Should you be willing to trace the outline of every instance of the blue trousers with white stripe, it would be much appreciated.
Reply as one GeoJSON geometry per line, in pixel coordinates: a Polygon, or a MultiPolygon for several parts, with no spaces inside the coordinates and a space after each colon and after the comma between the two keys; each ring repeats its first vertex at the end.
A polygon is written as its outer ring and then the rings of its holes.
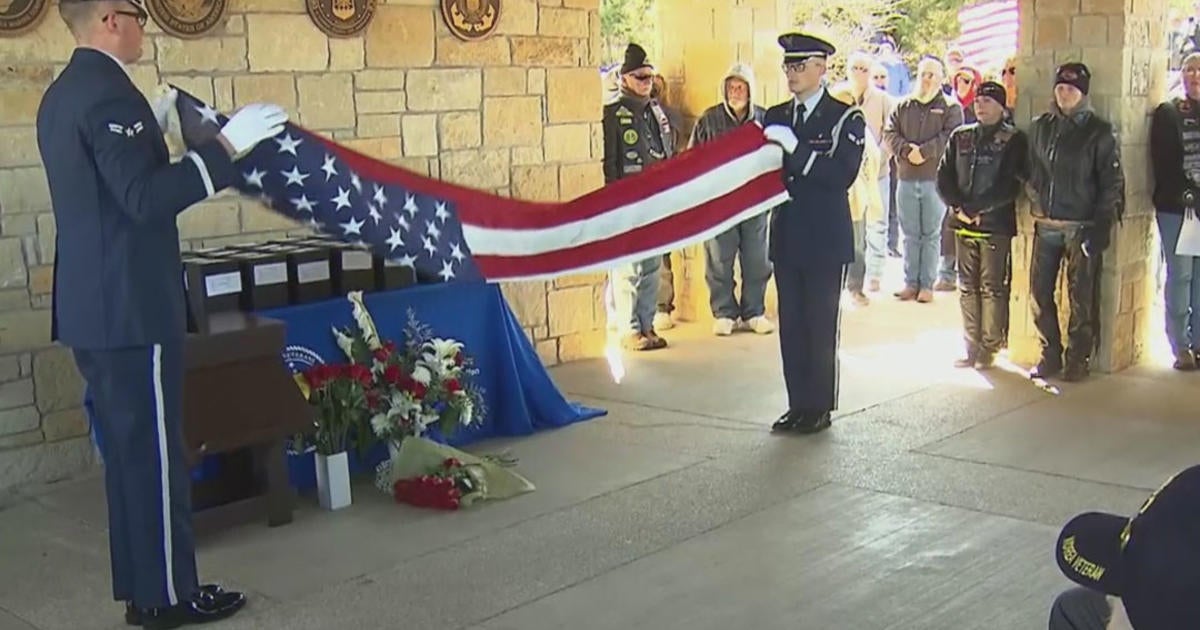
{"type": "Polygon", "coordinates": [[[74,349],[75,362],[90,391],[96,419],[103,437],[101,449],[105,470],[113,593],[117,601],[131,601],[140,608],[172,606],[190,599],[197,587],[191,514],[190,480],[184,454],[185,445],[182,430],[182,391],[183,372],[182,343],[107,350],[74,349]]]}

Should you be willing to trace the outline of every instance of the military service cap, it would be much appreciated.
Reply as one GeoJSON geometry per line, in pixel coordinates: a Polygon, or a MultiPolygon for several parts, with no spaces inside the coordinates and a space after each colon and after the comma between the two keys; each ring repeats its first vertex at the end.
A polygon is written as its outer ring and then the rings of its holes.
{"type": "Polygon", "coordinates": [[[778,42],[784,51],[784,62],[801,61],[812,58],[826,58],[835,54],[836,50],[832,44],[820,38],[807,34],[795,32],[790,32],[779,36],[778,42]]]}

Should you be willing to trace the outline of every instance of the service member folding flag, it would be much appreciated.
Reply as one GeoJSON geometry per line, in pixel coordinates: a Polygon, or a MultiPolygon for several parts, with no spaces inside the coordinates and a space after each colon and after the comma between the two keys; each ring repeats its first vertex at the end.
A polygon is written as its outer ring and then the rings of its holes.
{"type": "MultiPolygon", "coordinates": [[[[541,203],[511,199],[426,177],[356,152],[289,122],[281,135],[261,143],[238,162],[244,179],[235,186],[242,194],[259,198],[275,211],[345,241],[361,243],[435,281],[505,281],[542,278],[612,267],[620,263],[657,255],[712,236],[788,199],[781,175],[782,151],[764,140],[760,127],[751,124],[630,178],[613,183],[577,199],[559,203],[541,203]]],[[[191,148],[213,137],[227,118],[181,89],[175,106],[184,143],[191,148]]]]}

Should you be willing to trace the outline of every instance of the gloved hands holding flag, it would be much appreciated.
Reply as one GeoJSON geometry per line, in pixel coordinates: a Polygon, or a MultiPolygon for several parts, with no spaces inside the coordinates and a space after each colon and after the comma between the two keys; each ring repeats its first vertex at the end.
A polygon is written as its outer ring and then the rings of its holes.
{"type": "Polygon", "coordinates": [[[783,125],[773,124],[765,127],[764,132],[764,138],[768,141],[777,144],[782,147],[786,153],[791,154],[796,148],[798,144],[798,140],[792,129],[783,125]]]}
{"type": "Polygon", "coordinates": [[[255,103],[244,107],[233,114],[222,128],[220,133],[233,149],[234,155],[239,155],[252,148],[260,142],[283,132],[288,116],[281,106],[271,104],[255,103]]]}

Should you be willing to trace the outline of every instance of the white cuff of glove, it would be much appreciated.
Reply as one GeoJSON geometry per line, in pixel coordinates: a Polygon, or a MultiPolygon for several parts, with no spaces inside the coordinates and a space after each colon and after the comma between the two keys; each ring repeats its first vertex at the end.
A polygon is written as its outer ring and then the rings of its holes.
{"type": "Polygon", "coordinates": [[[799,142],[792,129],[783,125],[774,124],[767,126],[764,130],[764,136],[767,141],[780,145],[786,153],[791,154],[796,148],[799,142]]]}

